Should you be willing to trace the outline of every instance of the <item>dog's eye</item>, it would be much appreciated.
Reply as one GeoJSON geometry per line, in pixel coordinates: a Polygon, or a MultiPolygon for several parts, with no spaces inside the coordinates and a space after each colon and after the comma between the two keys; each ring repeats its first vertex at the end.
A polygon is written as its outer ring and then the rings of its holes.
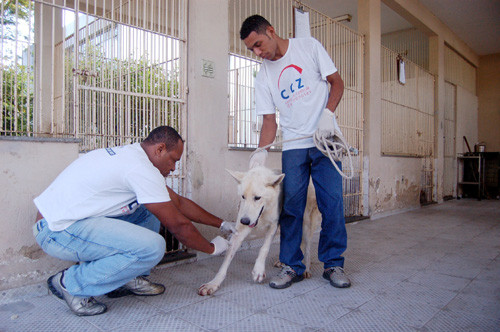
{"type": "Polygon", "coordinates": [[[240,196],[243,198],[241,199],[245,199],[245,196],[244,195],[240,196]]]}
{"type": "Polygon", "coordinates": [[[255,196],[254,199],[256,201],[260,200],[262,198],[259,196],[255,196]]]}

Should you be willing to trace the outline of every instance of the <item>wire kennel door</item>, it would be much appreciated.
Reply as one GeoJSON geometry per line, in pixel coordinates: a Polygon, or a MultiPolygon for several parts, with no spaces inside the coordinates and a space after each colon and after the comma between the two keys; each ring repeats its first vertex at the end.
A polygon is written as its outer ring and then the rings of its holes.
{"type": "MultiPolygon", "coordinates": [[[[35,97],[37,127],[40,134],[56,137],[75,137],[81,140],[80,151],[85,152],[98,148],[129,144],[140,141],[154,128],[161,125],[168,125],[174,128],[184,137],[186,132],[186,34],[187,0],[120,0],[67,2],[62,0],[45,0],[35,2],[34,18],[39,24],[35,29],[36,60],[35,97]]],[[[183,194],[185,174],[185,157],[183,157],[172,174],[166,178],[166,184],[179,194],[183,194]]],[[[167,260],[187,254],[186,248],[175,239],[169,232],[162,228],[162,233],[167,242],[167,260]]]]}
{"type": "Polygon", "coordinates": [[[381,144],[382,154],[388,156],[421,158],[421,185],[420,202],[423,204],[435,201],[434,192],[434,177],[435,173],[434,158],[434,76],[426,70],[391,50],[382,46],[381,54],[382,112],[382,123],[381,144]],[[405,84],[399,82],[397,65],[400,58],[405,62],[405,84]]]}
{"type": "MultiPolygon", "coordinates": [[[[228,120],[229,131],[228,146],[235,149],[256,148],[260,131],[261,119],[255,115],[254,78],[260,67],[260,60],[246,48],[239,36],[239,29],[245,18],[254,14],[259,14],[265,17],[275,28],[280,36],[284,38],[294,38],[294,7],[300,7],[305,11],[309,12],[311,35],[319,41],[325,48],[337,67],[344,81],[345,91],[336,111],[339,125],[348,143],[360,152],[353,158],[353,178],[349,180],[343,179],[344,214],[348,219],[355,219],[363,214],[363,98],[364,70],[363,66],[364,40],[363,36],[299,1],[291,0],[229,0],[229,88],[230,110],[228,120]]],[[[279,126],[276,141],[281,140],[279,126]]],[[[342,164],[346,167],[347,161],[342,164]]]]}

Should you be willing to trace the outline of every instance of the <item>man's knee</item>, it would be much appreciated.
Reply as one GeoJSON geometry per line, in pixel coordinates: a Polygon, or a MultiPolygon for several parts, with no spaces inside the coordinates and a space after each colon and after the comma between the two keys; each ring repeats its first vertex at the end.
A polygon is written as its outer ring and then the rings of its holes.
{"type": "Polygon", "coordinates": [[[153,262],[155,264],[159,262],[163,257],[165,253],[166,247],[165,239],[160,235],[156,233],[152,232],[151,236],[149,236],[147,240],[144,241],[144,245],[141,251],[142,260],[145,260],[153,262]]]}

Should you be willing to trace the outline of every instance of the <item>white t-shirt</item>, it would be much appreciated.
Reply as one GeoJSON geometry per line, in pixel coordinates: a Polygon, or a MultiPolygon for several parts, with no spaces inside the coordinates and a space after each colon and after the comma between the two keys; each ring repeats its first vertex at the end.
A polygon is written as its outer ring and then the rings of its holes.
{"type": "MultiPolygon", "coordinates": [[[[275,113],[275,106],[280,111],[279,119],[283,134],[283,139],[285,140],[312,135],[317,128],[319,119],[328,101],[329,89],[326,77],[338,71],[335,65],[322,45],[315,39],[311,37],[290,39],[287,51],[283,57],[274,61],[264,60],[255,81],[256,105],[256,111],[257,115],[271,114],[275,113]]],[[[283,150],[314,147],[313,138],[283,143],[283,150]]]]}
{"type": "Polygon", "coordinates": [[[125,146],[94,150],[80,157],[68,166],[52,183],[42,194],[34,199],[35,204],[48,223],[49,228],[53,231],[60,231],[65,229],[76,221],[89,217],[106,216],[111,217],[129,214],[135,211],[139,204],[165,202],[170,201],[165,179],[160,172],[151,162],[139,142],[134,144],[125,146]]]}

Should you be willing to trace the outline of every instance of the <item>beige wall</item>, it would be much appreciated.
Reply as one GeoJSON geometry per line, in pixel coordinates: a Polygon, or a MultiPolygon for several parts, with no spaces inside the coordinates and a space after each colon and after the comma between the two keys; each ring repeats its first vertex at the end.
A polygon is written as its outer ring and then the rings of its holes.
{"type": "Polygon", "coordinates": [[[478,102],[479,106],[478,125],[478,140],[486,143],[486,151],[493,152],[500,152],[500,54],[493,54],[491,55],[480,57],[480,64],[478,70],[478,102]]]}
{"type": "Polygon", "coordinates": [[[47,139],[43,141],[11,139],[3,137],[0,140],[0,189],[0,210],[4,212],[0,213],[0,268],[2,272],[0,276],[0,290],[29,284],[43,280],[51,273],[67,266],[69,263],[48,257],[41,249],[35,241],[32,230],[36,215],[36,208],[32,200],[41,193],[66,166],[78,157],[78,143],[74,141],[66,141],[47,139]]]}
{"type": "Polygon", "coordinates": [[[466,137],[472,151],[474,151],[474,146],[478,141],[478,98],[467,90],[457,85],[457,99],[456,136],[456,145],[457,153],[464,153],[469,151],[463,137],[466,137]]]}
{"type": "MultiPolygon", "coordinates": [[[[235,220],[239,198],[236,193],[236,182],[224,169],[244,171],[248,168],[249,151],[236,151],[228,149],[228,124],[229,106],[227,81],[229,40],[228,23],[228,6],[226,0],[189,2],[188,57],[188,79],[189,85],[188,106],[188,124],[187,149],[187,195],[204,208],[224,219],[235,220]],[[215,68],[215,78],[202,77],[202,66],[203,60],[213,61],[215,68]]],[[[281,168],[280,153],[270,153],[268,167],[281,168]]],[[[203,233],[208,239],[216,236],[218,231],[211,227],[199,226],[203,233]]]]}

